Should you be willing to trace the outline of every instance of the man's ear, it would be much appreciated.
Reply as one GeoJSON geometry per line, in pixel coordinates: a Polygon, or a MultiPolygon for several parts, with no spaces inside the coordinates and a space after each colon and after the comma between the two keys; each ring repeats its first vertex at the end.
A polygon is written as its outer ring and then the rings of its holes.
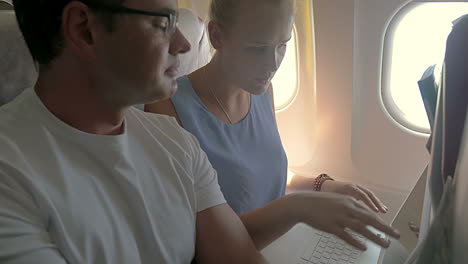
{"type": "Polygon", "coordinates": [[[73,51],[79,58],[88,59],[95,57],[94,50],[95,35],[94,28],[97,24],[96,17],[86,5],[78,1],[71,1],[64,9],[62,15],[62,32],[65,46],[73,51]]]}
{"type": "Polygon", "coordinates": [[[222,36],[223,38],[223,33],[221,28],[219,24],[213,21],[210,21],[208,24],[208,33],[210,40],[212,46],[217,50],[221,49],[223,45],[222,46],[223,42],[222,36]]]}

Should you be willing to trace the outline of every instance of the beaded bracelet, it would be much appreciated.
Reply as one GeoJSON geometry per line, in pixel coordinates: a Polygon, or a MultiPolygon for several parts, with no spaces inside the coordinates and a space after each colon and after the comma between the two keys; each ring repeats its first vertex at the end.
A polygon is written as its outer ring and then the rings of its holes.
{"type": "Polygon", "coordinates": [[[321,191],[322,186],[325,181],[330,180],[334,181],[335,180],[328,175],[324,173],[323,173],[316,177],[316,178],[314,182],[313,189],[315,191],[321,191]]]}

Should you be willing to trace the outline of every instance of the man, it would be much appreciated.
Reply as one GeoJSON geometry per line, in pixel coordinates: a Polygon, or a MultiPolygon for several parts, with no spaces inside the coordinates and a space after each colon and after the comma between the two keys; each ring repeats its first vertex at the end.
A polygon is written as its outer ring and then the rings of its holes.
{"type": "Polygon", "coordinates": [[[0,262],[8,264],[25,263],[113,263],[189,263],[195,255],[199,263],[265,263],[236,214],[227,206],[218,186],[215,172],[194,138],[179,127],[174,119],[142,112],[131,107],[136,104],[142,104],[166,98],[175,92],[178,63],[177,55],[189,50],[189,44],[177,28],[177,0],[34,0],[14,0],[14,5],[20,27],[33,57],[41,65],[37,84],[0,109],[0,262]]]}

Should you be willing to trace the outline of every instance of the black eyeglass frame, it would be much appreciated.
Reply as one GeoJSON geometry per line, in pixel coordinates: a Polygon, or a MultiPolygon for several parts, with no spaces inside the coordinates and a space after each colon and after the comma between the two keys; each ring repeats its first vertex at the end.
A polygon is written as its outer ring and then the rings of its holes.
{"type": "Polygon", "coordinates": [[[77,0],[83,3],[93,9],[116,14],[135,14],[151,16],[156,17],[166,17],[168,20],[168,26],[165,32],[171,35],[175,33],[177,27],[178,17],[178,12],[170,13],[164,13],[148,11],[130,8],[124,6],[114,5],[105,4],[91,1],[81,0],[77,0]]]}

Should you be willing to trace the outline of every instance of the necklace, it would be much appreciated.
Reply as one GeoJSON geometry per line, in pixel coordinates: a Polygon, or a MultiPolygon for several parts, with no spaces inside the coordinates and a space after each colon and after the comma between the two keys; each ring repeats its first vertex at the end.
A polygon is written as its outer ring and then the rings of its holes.
{"type": "MultiPolygon", "coordinates": [[[[209,90],[211,94],[214,98],[216,100],[217,104],[219,107],[221,109],[228,120],[229,122],[229,124],[233,124],[232,120],[227,112],[216,95],[215,94],[211,87],[211,86],[208,85],[209,90]]],[[[203,67],[202,71],[203,75],[206,75],[206,69],[208,65],[207,65],[203,67]]],[[[250,93],[248,97],[249,103],[248,102],[249,107],[249,111],[250,111],[251,99],[250,93]]]]}
{"type": "Polygon", "coordinates": [[[227,118],[230,124],[234,124],[233,123],[229,115],[222,105],[220,101],[216,95],[214,93],[210,86],[208,86],[209,89],[211,94],[215,99],[218,105],[223,112],[227,118]]]}

